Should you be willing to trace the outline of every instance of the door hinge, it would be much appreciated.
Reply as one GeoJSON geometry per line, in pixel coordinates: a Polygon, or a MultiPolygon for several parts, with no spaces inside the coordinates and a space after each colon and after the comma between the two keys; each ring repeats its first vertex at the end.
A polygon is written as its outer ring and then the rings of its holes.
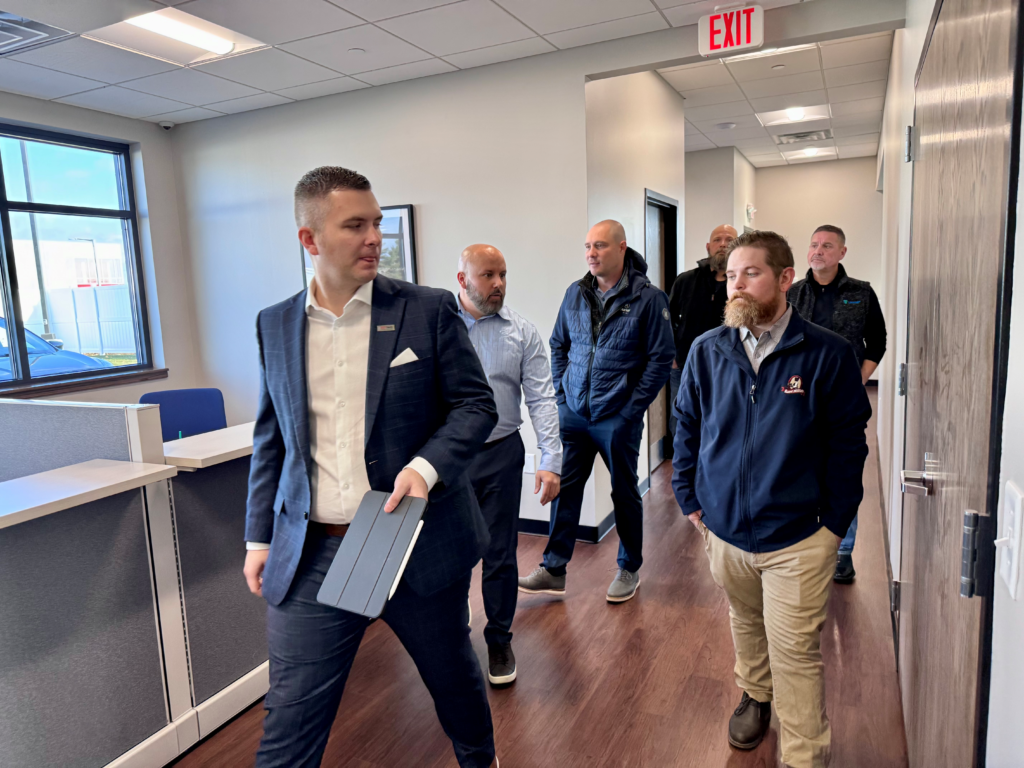
{"type": "Polygon", "coordinates": [[[890,583],[890,609],[891,613],[897,613],[900,609],[900,582],[895,580],[890,583]]]}
{"type": "Polygon", "coordinates": [[[979,514],[973,510],[965,510],[963,518],[962,553],[961,558],[961,576],[960,597],[971,598],[976,595],[976,576],[979,521],[979,514]]]}
{"type": "Polygon", "coordinates": [[[900,363],[898,370],[898,396],[906,396],[907,392],[907,363],[900,363]]]}
{"type": "Polygon", "coordinates": [[[905,133],[904,162],[909,163],[913,161],[913,154],[912,150],[913,144],[913,126],[906,126],[905,133]]]}

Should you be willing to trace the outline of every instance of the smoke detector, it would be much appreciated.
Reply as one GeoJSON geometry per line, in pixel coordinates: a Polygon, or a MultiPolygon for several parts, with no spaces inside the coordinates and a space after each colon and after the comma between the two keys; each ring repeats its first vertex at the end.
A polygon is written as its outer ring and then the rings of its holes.
{"type": "Polygon", "coordinates": [[[0,57],[50,43],[69,36],[73,34],[65,30],[15,15],[11,13],[0,11],[0,57]]]}

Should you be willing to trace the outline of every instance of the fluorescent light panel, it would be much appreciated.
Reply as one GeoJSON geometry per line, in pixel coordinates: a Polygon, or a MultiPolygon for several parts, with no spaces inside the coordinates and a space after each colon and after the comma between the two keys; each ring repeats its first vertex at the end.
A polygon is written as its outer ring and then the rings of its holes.
{"type": "Polygon", "coordinates": [[[782,154],[787,160],[792,160],[807,159],[811,157],[822,158],[832,157],[836,155],[836,149],[833,147],[809,147],[803,149],[788,151],[783,151],[782,154]]]}
{"type": "Polygon", "coordinates": [[[764,127],[779,125],[830,119],[829,105],[816,105],[814,106],[796,107],[780,110],[757,113],[757,117],[764,127]]]}
{"type": "Polygon", "coordinates": [[[166,17],[157,11],[127,20],[127,23],[219,55],[227,54],[234,49],[234,42],[173,18],[166,17]]]}

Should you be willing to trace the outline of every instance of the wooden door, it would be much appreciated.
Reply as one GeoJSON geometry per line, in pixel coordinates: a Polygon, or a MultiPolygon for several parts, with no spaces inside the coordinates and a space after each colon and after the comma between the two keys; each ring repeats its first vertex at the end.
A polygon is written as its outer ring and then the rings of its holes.
{"type": "Polygon", "coordinates": [[[899,653],[901,685],[911,768],[963,768],[975,764],[981,679],[979,672],[983,598],[961,598],[961,547],[965,509],[986,513],[999,270],[1005,239],[1013,73],[1012,34],[1017,5],[1011,0],[943,0],[917,84],[908,347],[908,384],[905,461],[907,470],[929,470],[928,496],[905,493],[899,653]]]}
{"type": "MultiPolygon", "coordinates": [[[[646,234],[645,241],[648,266],[648,276],[655,285],[663,290],[667,291],[664,269],[665,265],[665,247],[666,231],[664,217],[664,209],[648,203],[646,207],[646,234]]],[[[648,438],[648,461],[651,474],[664,459],[664,439],[668,432],[668,389],[667,384],[652,403],[648,410],[647,434],[648,438]]]]}

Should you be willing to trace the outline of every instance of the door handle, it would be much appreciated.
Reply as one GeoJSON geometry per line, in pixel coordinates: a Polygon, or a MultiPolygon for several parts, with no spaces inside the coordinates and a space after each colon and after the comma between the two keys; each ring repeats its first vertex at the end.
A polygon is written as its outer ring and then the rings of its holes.
{"type": "Polygon", "coordinates": [[[924,471],[901,470],[901,486],[903,494],[908,494],[926,496],[930,495],[930,487],[931,479],[927,477],[924,471]]]}

